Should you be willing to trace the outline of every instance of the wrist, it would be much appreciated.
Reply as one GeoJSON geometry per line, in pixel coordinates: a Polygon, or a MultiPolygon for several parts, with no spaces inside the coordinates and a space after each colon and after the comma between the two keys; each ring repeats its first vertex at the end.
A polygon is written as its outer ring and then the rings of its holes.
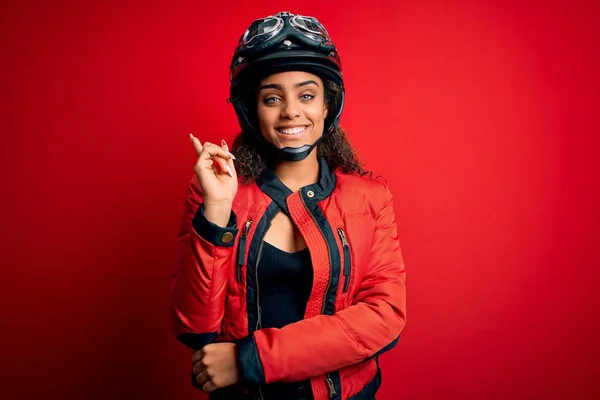
{"type": "Polygon", "coordinates": [[[204,196],[203,200],[203,204],[206,206],[217,207],[227,207],[227,206],[231,207],[233,202],[233,199],[226,199],[214,200],[207,196],[204,196]]]}
{"type": "Polygon", "coordinates": [[[232,208],[232,204],[229,202],[213,203],[215,202],[204,202],[204,215],[207,220],[218,226],[225,228],[228,224],[230,219],[232,208]]]}

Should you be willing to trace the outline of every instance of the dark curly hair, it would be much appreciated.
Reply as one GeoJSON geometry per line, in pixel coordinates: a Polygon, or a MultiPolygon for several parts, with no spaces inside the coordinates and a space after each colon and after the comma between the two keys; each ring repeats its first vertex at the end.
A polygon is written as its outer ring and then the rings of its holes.
{"type": "MultiPolygon", "coordinates": [[[[265,151],[265,145],[251,133],[242,132],[234,139],[231,150],[236,155],[236,171],[242,183],[254,183],[263,172],[274,165],[276,160],[271,152],[265,151]]],[[[343,173],[363,176],[369,174],[363,167],[355,150],[348,140],[343,129],[339,126],[323,138],[317,147],[317,155],[324,158],[331,169],[343,173]]],[[[324,80],[325,99],[330,109],[337,109],[342,97],[342,91],[339,85],[329,80],[324,80]]],[[[247,108],[257,110],[253,92],[248,92],[245,97],[247,108]]]]}

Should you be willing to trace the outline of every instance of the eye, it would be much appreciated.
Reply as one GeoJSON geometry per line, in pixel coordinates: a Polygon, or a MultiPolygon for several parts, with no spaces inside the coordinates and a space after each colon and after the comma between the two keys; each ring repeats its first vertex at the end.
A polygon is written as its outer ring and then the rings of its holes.
{"type": "Polygon", "coordinates": [[[263,99],[263,103],[269,105],[269,104],[273,104],[279,101],[280,100],[279,98],[274,96],[270,96],[263,99]]]}
{"type": "Polygon", "coordinates": [[[300,97],[302,101],[308,101],[312,100],[315,96],[311,94],[305,94],[300,97]]]}

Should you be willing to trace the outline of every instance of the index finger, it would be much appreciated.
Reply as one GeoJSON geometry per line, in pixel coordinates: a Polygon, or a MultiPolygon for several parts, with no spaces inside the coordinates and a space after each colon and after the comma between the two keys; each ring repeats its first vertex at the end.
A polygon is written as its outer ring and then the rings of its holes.
{"type": "Polygon", "coordinates": [[[203,350],[199,350],[195,352],[194,352],[192,356],[192,363],[196,363],[198,361],[202,359],[203,355],[203,350]]]}
{"type": "Polygon", "coordinates": [[[190,135],[190,139],[198,156],[200,156],[201,153],[203,149],[203,147],[200,141],[196,137],[195,138],[191,132],[190,135]]]}

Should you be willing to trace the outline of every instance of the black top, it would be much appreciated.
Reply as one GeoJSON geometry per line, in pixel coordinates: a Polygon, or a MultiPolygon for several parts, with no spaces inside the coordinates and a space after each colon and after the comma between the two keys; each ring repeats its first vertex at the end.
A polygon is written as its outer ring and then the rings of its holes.
{"type": "MultiPolygon", "coordinates": [[[[280,328],[303,319],[309,297],[312,289],[313,273],[309,250],[305,249],[294,253],[289,253],[279,249],[267,242],[263,242],[262,252],[258,270],[260,321],[260,328],[280,328]]],[[[306,385],[308,381],[294,383],[276,383],[268,385],[264,389],[265,398],[282,399],[293,399],[301,386],[306,385]]]]}
{"type": "Polygon", "coordinates": [[[259,304],[261,311],[260,328],[281,328],[286,325],[303,319],[308,299],[312,288],[313,274],[309,250],[305,249],[294,253],[288,253],[264,241],[260,262],[258,268],[259,304]]]}

